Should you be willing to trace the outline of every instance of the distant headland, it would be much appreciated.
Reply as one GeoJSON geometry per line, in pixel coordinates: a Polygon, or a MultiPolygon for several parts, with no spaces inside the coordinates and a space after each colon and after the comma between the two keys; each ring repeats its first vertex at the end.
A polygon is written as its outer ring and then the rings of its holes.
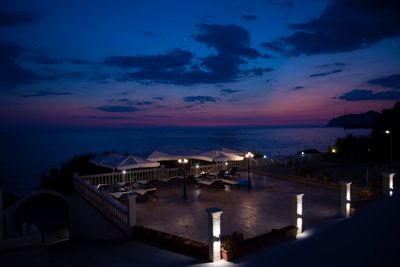
{"type": "Polygon", "coordinates": [[[374,125],[381,113],[380,112],[372,111],[368,111],[368,112],[357,114],[349,114],[336,117],[330,120],[326,126],[327,127],[334,127],[357,128],[373,128],[374,125]]]}

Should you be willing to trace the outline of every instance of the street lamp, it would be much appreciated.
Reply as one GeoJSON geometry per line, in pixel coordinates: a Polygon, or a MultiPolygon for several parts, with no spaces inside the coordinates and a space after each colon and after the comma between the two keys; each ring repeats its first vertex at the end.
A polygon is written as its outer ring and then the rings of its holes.
{"type": "Polygon", "coordinates": [[[255,155],[250,152],[249,152],[245,154],[245,156],[248,160],[248,188],[251,189],[252,185],[251,186],[250,171],[250,164],[251,158],[255,157],[253,156],[255,155]]]}
{"type": "Polygon", "coordinates": [[[392,134],[390,130],[385,130],[385,134],[389,135],[390,137],[390,162],[392,162],[393,156],[392,150],[393,150],[392,142],[393,138],[392,140],[392,134]]]}
{"type": "Polygon", "coordinates": [[[188,162],[188,159],[184,158],[180,158],[179,160],[178,158],[178,163],[181,164],[183,172],[183,199],[187,200],[186,185],[185,168],[185,167],[188,162]]]}

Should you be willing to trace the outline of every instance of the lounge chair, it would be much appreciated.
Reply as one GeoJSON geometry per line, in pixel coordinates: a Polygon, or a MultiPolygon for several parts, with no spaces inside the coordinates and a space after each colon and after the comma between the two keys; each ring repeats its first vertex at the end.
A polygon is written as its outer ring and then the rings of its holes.
{"type": "Polygon", "coordinates": [[[219,187],[223,186],[223,183],[221,179],[215,179],[211,180],[200,180],[197,182],[199,185],[203,185],[209,187],[219,187]]]}
{"type": "Polygon", "coordinates": [[[122,192],[114,192],[109,194],[116,199],[120,199],[124,197],[128,197],[126,196],[129,195],[133,194],[133,191],[126,191],[122,192]]]}
{"type": "Polygon", "coordinates": [[[238,178],[240,178],[240,174],[238,173],[237,172],[237,167],[231,167],[229,171],[227,172],[226,172],[225,176],[228,177],[232,178],[236,176],[238,176],[238,178]]]}
{"type": "Polygon", "coordinates": [[[154,199],[158,201],[158,197],[155,194],[158,189],[159,188],[149,188],[147,189],[136,189],[132,191],[138,196],[138,197],[143,199],[146,198],[151,199],[155,200],[154,199]]]}

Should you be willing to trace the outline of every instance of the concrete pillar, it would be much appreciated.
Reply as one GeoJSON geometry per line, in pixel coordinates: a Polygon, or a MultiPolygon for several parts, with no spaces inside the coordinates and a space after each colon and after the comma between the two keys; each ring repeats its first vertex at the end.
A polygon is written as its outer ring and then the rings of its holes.
{"type": "Polygon", "coordinates": [[[351,188],[351,182],[342,181],[340,182],[341,188],[341,216],[347,218],[350,216],[351,200],[351,191],[350,186],[351,188]]]}
{"type": "Polygon", "coordinates": [[[221,232],[221,218],[222,210],[218,208],[210,208],[206,210],[208,214],[208,222],[209,234],[208,232],[209,240],[209,257],[211,261],[219,261],[221,258],[221,242],[220,238],[221,232]]]}
{"type": "Polygon", "coordinates": [[[294,197],[294,225],[298,228],[297,233],[297,235],[300,235],[302,233],[303,225],[303,198],[304,194],[296,194],[294,197]]]}
{"type": "Polygon", "coordinates": [[[129,227],[132,227],[136,225],[136,196],[134,195],[128,197],[128,202],[127,206],[128,214],[128,223],[129,227]]]}
{"type": "MultiPolygon", "coordinates": [[[[3,211],[3,202],[2,187],[0,183],[0,240],[3,240],[4,238],[4,228],[3,211]]],[[[0,182],[1,184],[1,180],[0,182]]]]}
{"type": "Polygon", "coordinates": [[[382,173],[383,178],[382,187],[383,185],[382,190],[383,196],[387,197],[391,197],[393,194],[394,187],[393,182],[393,178],[395,174],[396,173],[382,173]]]}

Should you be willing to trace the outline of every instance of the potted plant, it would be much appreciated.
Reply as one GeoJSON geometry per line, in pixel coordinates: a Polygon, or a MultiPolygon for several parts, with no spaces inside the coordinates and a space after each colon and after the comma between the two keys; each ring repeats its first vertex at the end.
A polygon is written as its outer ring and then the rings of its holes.
{"type": "Polygon", "coordinates": [[[237,232],[233,232],[232,234],[224,236],[221,237],[221,254],[223,259],[227,261],[231,260],[236,257],[238,256],[238,249],[240,245],[243,240],[243,236],[242,234],[237,232]]]}

